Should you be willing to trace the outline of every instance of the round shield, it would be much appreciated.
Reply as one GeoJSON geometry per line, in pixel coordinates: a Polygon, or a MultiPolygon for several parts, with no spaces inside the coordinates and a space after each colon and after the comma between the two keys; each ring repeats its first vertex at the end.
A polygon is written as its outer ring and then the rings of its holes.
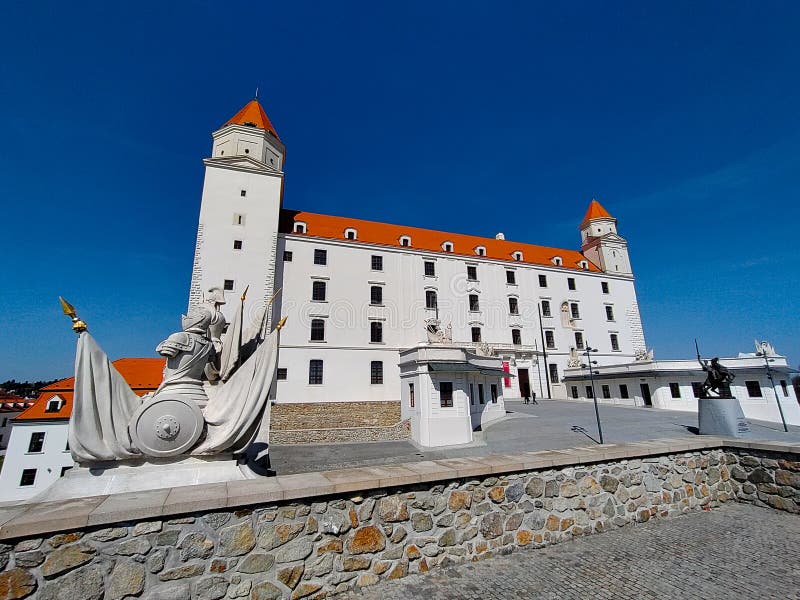
{"type": "Polygon", "coordinates": [[[204,421],[202,413],[194,401],[174,396],[164,396],[142,405],[135,413],[129,426],[129,430],[134,443],[144,454],[156,457],[173,456],[186,452],[196,443],[203,431],[204,421]]]}

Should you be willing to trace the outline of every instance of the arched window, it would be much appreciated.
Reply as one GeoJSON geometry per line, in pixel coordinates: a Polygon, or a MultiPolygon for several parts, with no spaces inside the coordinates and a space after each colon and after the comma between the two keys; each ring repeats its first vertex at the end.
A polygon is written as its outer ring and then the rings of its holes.
{"type": "Polygon", "coordinates": [[[345,238],[349,240],[357,240],[357,230],[353,228],[348,228],[346,229],[345,230],[345,238]]]}
{"type": "Polygon", "coordinates": [[[452,252],[454,251],[454,247],[453,243],[449,241],[446,241],[442,243],[442,249],[446,252],[452,252]]]}
{"type": "Polygon", "coordinates": [[[400,241],[400,245],[404,247],[410,247],[411,245],[411,237],[406,235],[402,235],[404,236],[400,236],[399,241],[400,241]]]}
{"type": "Polygon", "coordinates": [[[306,223],[300,221],[296,221],[294,225],[294,233],[306,233],[307,231],[307,227],[306,223]]]}
{"type": "Polygon", "coordinates": [[[514,260],[517,261],[522,261],[523,259],[523,253],[520,251],[515,251],[512,255],[514,260]]]}
{"type": "Polygon", "coordinates": [[[486,256],[486,248],[483,246],[476,246],[474,250],[476,255],[481,256],[486,256]]]}

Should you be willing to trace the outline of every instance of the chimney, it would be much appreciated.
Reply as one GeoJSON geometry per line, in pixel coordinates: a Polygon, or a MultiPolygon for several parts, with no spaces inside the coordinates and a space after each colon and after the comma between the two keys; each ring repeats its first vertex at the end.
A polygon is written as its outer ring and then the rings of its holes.
{"type": "Polygon", "coordinates": [[[504,233],[500,232],[496,234],[495,239],[498,240],[505,240],[505,236],[504,233]]]}

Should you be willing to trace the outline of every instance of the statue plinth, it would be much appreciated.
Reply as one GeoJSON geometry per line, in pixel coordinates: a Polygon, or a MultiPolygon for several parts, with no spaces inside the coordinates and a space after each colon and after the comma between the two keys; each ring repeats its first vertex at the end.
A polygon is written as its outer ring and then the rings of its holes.
{"type": "Polygon", "coordinates": [[[749,421],[745,417],[738,398],[698,398],[698,426],[700,435],[712,435],[739,438],[748,438],[752,437],[749,421]]]}

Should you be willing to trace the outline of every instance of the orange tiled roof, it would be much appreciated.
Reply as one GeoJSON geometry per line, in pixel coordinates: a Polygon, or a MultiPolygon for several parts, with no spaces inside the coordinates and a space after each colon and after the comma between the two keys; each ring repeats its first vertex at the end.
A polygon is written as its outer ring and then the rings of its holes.
{"type": "MultiPolygon", "coordinates": [[[[32,405],[14,420],[21,420],[68,419],[71,414],[74,391],[74,377],[61,380],[42,388],[39,396],[32,405]],[[47,402],[56,395],[65,401],[60,410],[56,412],[46,412],[47,402]]],[[[166,360],[162,358],[121,358],[112,363],[137,395],[143,395],[148,392],[154,391],[161,383],[163,376],[163,370],[166,360]]]]}
{"type": "Polygon", "coordinates": [[[260,103],[254,99],[249,102],[229,120],[224,125],[234,124],[254,126],[267,131],[272,134],[275,138],[280,139],[276,131],[260,103]]]}
{"type": "Polygon", "coordinates": [[[554,266],[552,260],[556,256],[561,257],[563,268],[580,270],[580,261],[587,261],[590,272],[600,272],[599,268],[590,261],[580,251],[554,248],[491,238],[444,232],[433,230],[341,217],[282,209],[280,231],[287,233],[293,232],[296,220],[307,224],[306,235],[329,239],[346,240],[345,229],[352,228],[357,230],[357,240],[350,243],[363,242],[397,247],[401,247],[400,238],[407,235],[411,238],[410,248],[445,253],[441,245],[446,241],[453,243],[453,252],[447,254],[477,257],[475,247],[484,246],[486,250],[485,257],[497,260],[554,266]],[[513,254],[518,251],[523,253],[523,261],[515,261],[513,254]]]}
{"type": "Polygon", "coordinates": [[[581,226],[591,219],[604,218],[613,219],[612,215],[595,199],[593,198],[581,223],[581,226]]]}
{"type": "Polygon", "coordinates": [[[19,412],[29,407],[33,404],[32,400],[23,398],[15,395],[4,392],[0,392],[0,412],[19,412]]]}

